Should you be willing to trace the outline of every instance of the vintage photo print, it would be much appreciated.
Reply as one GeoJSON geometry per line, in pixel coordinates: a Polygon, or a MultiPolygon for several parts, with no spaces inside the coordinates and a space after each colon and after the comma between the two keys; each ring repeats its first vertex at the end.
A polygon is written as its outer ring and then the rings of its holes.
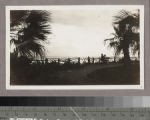
{"type": "Polygon", "coordinates": [[[122,89],[144,89],[144,5],[57,5],[54,6],[6,6],[6,89],[25,90],[79,90],[122,89]]]}

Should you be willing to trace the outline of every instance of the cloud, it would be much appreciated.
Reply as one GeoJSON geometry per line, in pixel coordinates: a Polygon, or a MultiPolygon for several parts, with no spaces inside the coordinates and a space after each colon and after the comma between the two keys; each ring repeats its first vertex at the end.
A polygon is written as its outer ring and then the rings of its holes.
{"type": "Polygon", "coordinates": [[[106,53],[106,48],[104,45],[104,37],[106,37],[102,34],[99,34],[103,32],[96,29],[98,28],[92,29],[87,29],[83,27],[71,25],[55,24],[53,22],[52,27],[52,31],[54,35],[53,39],[50,40],[50,44],[47,47],[48,53],[47,51],[47,56],[100,56],[101,53],[106,53]]]}
{"type": "Polygon", "coordinates": [[[47,56],[96,56],[100,56],[102,52],[108,56],[113,56],[114,54],[113,50],[108,49],[107,46],[104,46],[104,39],[109,38],[107,37],[111,34],[110,33],[114,32],[112,25],[113,16],[121,9],[109,9],[105,8],[101,9],[102,8],[88,9],[83,9],[79,8],[81,9],[59,9],[51,10],[52,22],[51,24],[52,36],[54,36],[49,39],[50,40],[50,44],[46,46],[47,50],[47,56]]]}

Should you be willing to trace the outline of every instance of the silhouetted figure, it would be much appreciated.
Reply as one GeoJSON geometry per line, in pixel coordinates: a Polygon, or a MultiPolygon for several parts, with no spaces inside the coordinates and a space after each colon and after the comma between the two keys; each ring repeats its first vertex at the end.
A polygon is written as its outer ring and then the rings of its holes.
{"type": "Polygon", "coordinates": [[[78,64],[80,64],[80,57],[78,57],[78,64]]]}
{"type": "Polygon", "coordinates": [[[116,56],[114,56],[114,63],[116,63],[116,56]]]}
{"type": "Polygon", "coordinates": [[[90,64],[90,57],[88,55],[88,64],[90,64]]]}
{"type": "Polygon", "coordinates": [[[44,64],[44,60],[41,60],[42,64],[43,66],[44,64]]]}
{"type": "Polygon", "coordinates": [[[67,61],[69,64],[71,61],[71,59],[69,57],[67,61]]]}
{"type": "Polygon", "coordinates": [[[49,63],[47,57],[45,60],[45,64],[48,64],[49,63]]]}
{"type": "Polygon", "coordinates": [[[36,60],[36,63],[39,64],[39,62],[40,61],[36,60]]]}
{"type": "Polygon", "coordinates": [[[92,58],[92,62],[94,65],[95,60],[96,59],[92,58]]]}
{"type": "Polygon", "coordinates": [[[58,58],[58,64],[60,64],[60,58],[58,58]]]}
{"type": "Polygon", "coordinates": [[[105,54],[101,54],[101,62],[103,63],[107,63],[106,55],[105,54]]]}

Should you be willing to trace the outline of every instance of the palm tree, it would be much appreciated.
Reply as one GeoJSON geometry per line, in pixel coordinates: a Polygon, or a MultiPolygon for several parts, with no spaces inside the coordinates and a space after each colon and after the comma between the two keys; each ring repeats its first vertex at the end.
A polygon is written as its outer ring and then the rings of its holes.
{"type": "Polygon", "coordinates": [[[50,15],[47,11],[37,10],[23,10],[19,11],[11,11],[10,14],[10,23],[11,43],[15,48],[13,52],[13,54],[17,57],[24,56],[28,58],[31,58],[39,56],[42,57],[44,54],[44,47],[41,43],[42,41],[46,41],[47,39],[47,34],[50,34],[50,26],[48,22],[50,21],[50,15]]]}
{"type": "Polygon", "coordinates": [[[115,33],[112,33],[114,37],[107,39],[105,39],[105,43],[107,41],[109,41],[109,46],[115,49],[115,55],[119,55],[122,51],[124,55],[124,63],[126,64],[130,63],[130,56],[129,51],[130,47],[132,49],[132,53],[134,54],[138,51],[139,53],[139,31],[138,33],[139,25],[139,11],[135,14],[133,14],[133,13],[123,10],[122,11],[121,10],[117,16],[114,16],[114,20],[113,25],[115,33]]]}

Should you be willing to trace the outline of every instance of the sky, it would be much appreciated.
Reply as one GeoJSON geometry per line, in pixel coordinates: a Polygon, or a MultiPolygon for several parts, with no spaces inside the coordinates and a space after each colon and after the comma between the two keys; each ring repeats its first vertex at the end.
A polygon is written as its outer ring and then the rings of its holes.
{"type": "MultiPolygon", "coordinates": [[[[51,21],[50,26],[51,24],[51,30],[52,34],[48,36],[48,44],[45,45],[46,49],[46,56],[51,57],[85,57],[89,56],[94,57],[98,57],[102,54],[106,54],[106,56],[114,56],[114,51],[107,46],[107,45],[108,44],[104,45],[104,39],[111,38],[111,33],[115,32],[114,31],[112,26],[113,16],[114,16],[121,10],[122,10],[120,7],[115,9],[113,8],[101,7],[91,8],[85,7],[81,6],[83,7],[74,8],[76,7],[63,8],[51,9],[51,21]]],[[[127,10],[129,9],[124,9],[127,10]]],[[[129,10],[130,11],[133,9],[129,10]]]]}

